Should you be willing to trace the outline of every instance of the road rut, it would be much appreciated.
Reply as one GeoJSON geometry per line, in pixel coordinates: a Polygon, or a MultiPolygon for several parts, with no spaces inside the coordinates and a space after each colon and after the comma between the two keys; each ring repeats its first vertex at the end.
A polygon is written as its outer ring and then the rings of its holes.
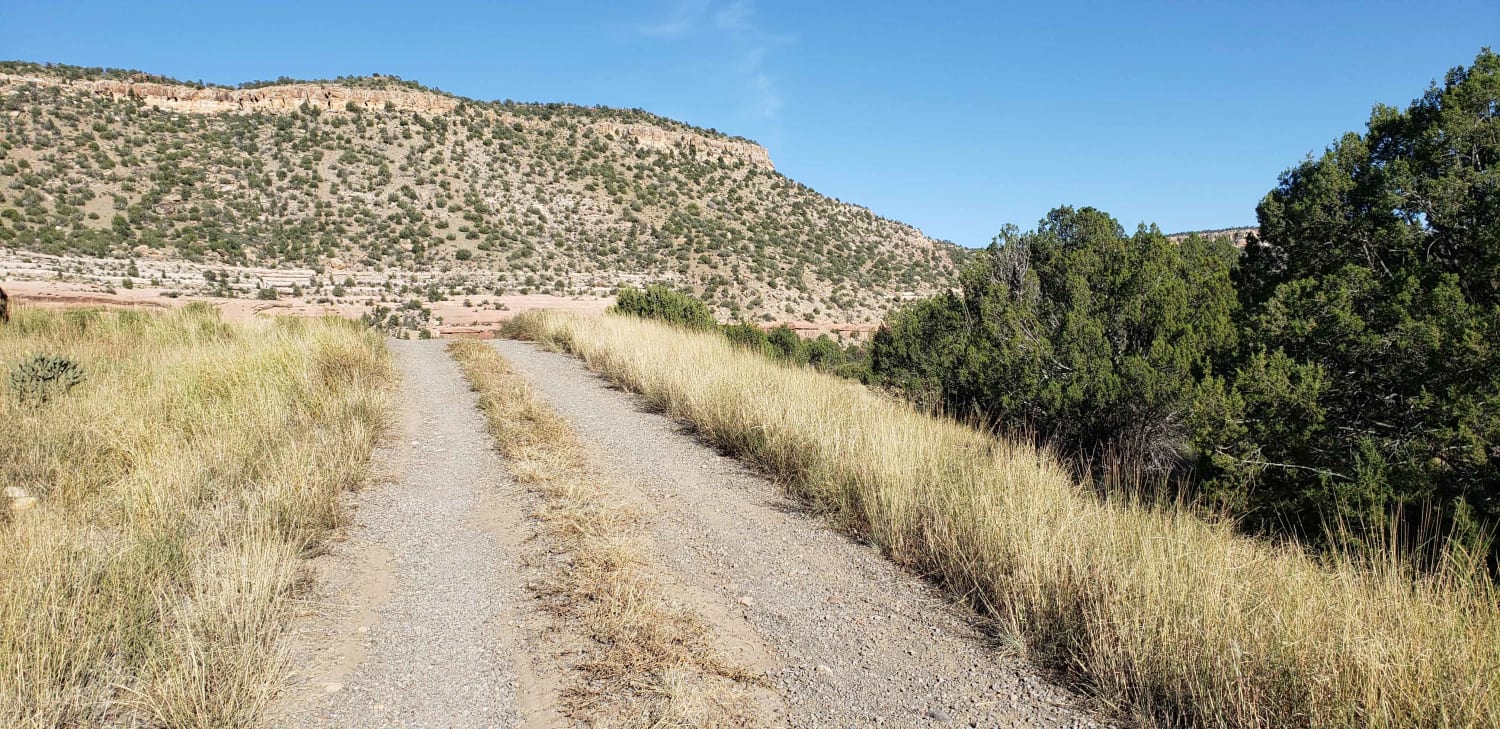
{"type": "Polygon", "coordinates": [[[346,727],[542,727],[566,725],[557,717],[550,680],[535,673],[532,660],[541,631],[529,616],[520,549],[531,497],[511,482],[498,455],[494,452],[473,392],[439,341],[390,341],[402,378],[397,439],[376,453],[376,470],[385,476],[351,498],[354,523],[345,539],[318,561],[320,596],[310,617],[293,627],[292,667],[297,671],[282,707],[286,729],[346,727]]]}

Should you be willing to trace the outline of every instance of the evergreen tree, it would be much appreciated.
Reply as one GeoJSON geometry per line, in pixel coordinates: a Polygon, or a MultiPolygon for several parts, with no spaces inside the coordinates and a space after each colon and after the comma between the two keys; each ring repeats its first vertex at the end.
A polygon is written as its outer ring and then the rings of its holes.
{"type": "Polygon", "coordinates": [[[962,295],[941,296],[901,311],[876,336],[871,357],[877,380],[943,406],[948,412],[1012,429],[1029,429],[1073,452],[1115,456],[1159,470],[1174,468],[1192,455],[1187,427],[1196,385],[1230,354],[1237,340],[1233,317],[1237,306],[1230,277],[1236,254],[1227,242],[1194,239],[1178,247],[1152,226],[1127,236],[1116,220],[1096,209],[1064,207],[1052,211],[1033,233],[1007,228],[987,250],[975,256],[962,275],[962,295]]]}
{"type": "Polygon", "coordinates": [[[1243,362],[1232,380],[1208,382],[1199,424],[1216,468],[1209,486],[1264,525],[1289,523],[1313,533],[1330,517],[1363,530],[1384,530],[1395,507],[1437,504],[1449,525],[1471,537],[1481,522],[1500,518],[1500,291],[1500,57],[1485,49],[1469,69],[1457,68],[1404,111],[1382,106],[1373,111],[1366,134],[1347,134],[1323,154],[1288,171],[1259,205],[1260,243],[1249,246],[1240,280],[1248,334],[1243,362]]]}

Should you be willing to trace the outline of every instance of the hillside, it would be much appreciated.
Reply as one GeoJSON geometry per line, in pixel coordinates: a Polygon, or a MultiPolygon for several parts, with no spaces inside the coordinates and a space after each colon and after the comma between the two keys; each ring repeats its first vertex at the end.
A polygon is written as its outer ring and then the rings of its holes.
{"type": "MultiPolygon", "coordinates": [[[[203,269],[245,267],[306,269],[311,274],[301,294],[329,298],[422,291],[443,296],[529,294],[605,296],[620,284],[658,282],[693,291],[725,318],[854,323],[876,321],[896,301],[950,287],[960,249],[864,209],[823,196],[775,171],[766,149],[752,142],[632,110],[469,100],[382,75],[315,82],[251,82],[236,88],[190,84],[131,71],[0,63],[0,247],[58,255],[198,263],[203,269]],[[373,288],[333,291],[348,273],[373,288]]],[[[230,285],[221,277],[215,293],[244,296],[262,284],[230,285]]]]}

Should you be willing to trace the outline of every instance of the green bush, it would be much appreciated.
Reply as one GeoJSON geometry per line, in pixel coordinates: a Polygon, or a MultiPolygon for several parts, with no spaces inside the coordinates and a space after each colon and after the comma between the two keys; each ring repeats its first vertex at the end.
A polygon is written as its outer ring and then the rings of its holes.
{"type": "Polygon", "coordinates": [[[801,337],[786,324],[781,324],[770,331],[767,335],[772,354],[777,359],[796,364],[806,363],[808,359],[807,350],[801,337]]]}
{"type": "Polygon", "coordinates": [[[1185,413],[1191,410],[1196,384],[1228,356],[1237,340],[1233,317],[1237,305],[1230,276],[1237,255],[1227,242],[1194,239],[1177,246],[1152,227],[1128,236],[1114,219],[1099,210],[1062,208],[1052,211],[1033,233],[1007,228],[987,250],[976,255],[962,274],[963,293],[941,296],[909,307],[893,316],[872,342],[872,377],[926,404],[1010,430],[1036,432],[1073,453],[1111,456],[1161,472],[1186,463],[1191,455],[1185,413]]]}
{"type": "Polygon", "coordinates": [[[871,346],[871,378],[928,406],[1053,439],[1070,452],[1092,458],[1109,454],[1158,472],[1191,464],[1203,494],[1256,530],[1289,532],[1317,541],[1332,533],[1351,544],[1444,536],[1477,548],[1500,522],[1500,197],[1495,194],[1500,164],[1500,57],[1486,49],[1469,69],[1457,68],[1404,111],[1377,106],[1365,134],[1346,134],[1323,154],[1288,171],[1257,208],[1260,230],[1241,256],[1226,242],[1191,238],[1176,246],[1151,228],[1127,237],[1114,220],[1094,209],[1055,209],[1033,233],[1008,229],[966,265],[961,292],[914,303],[889,318],[871,346]]]}
{"type": "Polygon", "coordinates": [[[25,405],[38,406],[48,402],[57,396],[64,394],[85,380],[84,370],[76,361],[64,356],[39,354],[32,356],[13,367],[9,375],[10,388],[14,396],[25,405]]]}
{"type": "Polygon", "coordinates": [[[688,295],[674,291],[662,285],[649,285],[643,290],[630,287],[622,287],[617,294],[616,302],[610,311],[644,318],[655,319],[692,329],[707,330],[716,328],[717,322],[708,308],[704,303],[688,295]]]}
{"type": "Polygon", "coordinates": [[[824,333],[814,340],[805,342],[804,347],[808,363],[820,369],[828,370],[836,368],[844,363],[848,358],[845,350],[824,333]]]}
{"type": "Polygon", "coordinates": [[[765,331],[755,324],[741,322],[737,323],[724,325],[721,330],[725,337],[738,346],[757,352],[766,356],[773,356],[770,341],[765,331]]]}

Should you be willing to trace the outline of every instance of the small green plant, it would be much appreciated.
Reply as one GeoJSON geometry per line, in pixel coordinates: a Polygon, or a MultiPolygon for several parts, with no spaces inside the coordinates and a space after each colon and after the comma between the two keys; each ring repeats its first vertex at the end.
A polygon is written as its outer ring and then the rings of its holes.
{"type": "Polygon", "coordinates": [[[42,405],[59,395],[66,393],[85,379],[84,371],[76,361],[63,356],[37,354],[13,367],[9,376],[10,387],[15,396],[24,404],[36,406],[42,405]]]}

